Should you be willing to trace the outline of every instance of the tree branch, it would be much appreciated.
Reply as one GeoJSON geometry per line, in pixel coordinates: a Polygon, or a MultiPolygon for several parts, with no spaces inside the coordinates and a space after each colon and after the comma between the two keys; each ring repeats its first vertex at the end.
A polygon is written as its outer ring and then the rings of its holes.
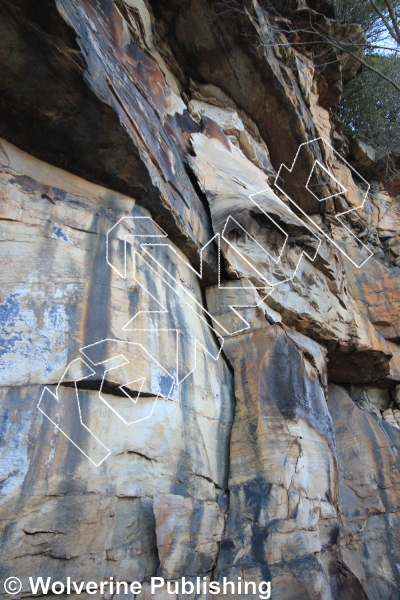
{"type": "Polygon", "coordinates": [[[357,60],[365,67],[371,71],[379,75],[380,77],[388,82],[396,88],[400,93],[400,86],[393,80],[385,75],[380,71],[376,69],[370,65],[351,51],[340,46],[340,42],[334,41],[336,42],[330,41],[331,44],[347,53],[357,60]]]}
{"type": "Polygon", "coordinates": [[[391,37],[398,43],[400,43],[400,41],[397,39],[395,31],[388,20],[386,16],[380,9],[376,3],[375,0],[369,0],[370,3],[376,12],[380,17],[385,25],[391,37]]]}
{"type": "MultiPolygon", "coordinates": [[[[354,58],[367,69],[377,74],[383,79],[392,85],[400,92],[400,85],[398,84],[392,79],[388,77],[380,71],[369,64],[363,59],[358,56],[352,51],[344,44],[335,38],[317,30],[312,26],[312,29],[297,29],[294,31],[301,32],[320,36],[325,42],[347,54],[348,54],[354,58]]],[[[303,42],[304,46],[308,43],[314,43],[312,42],[303,42]]]]}
{"type": "Polygon", "coordinates": [[[385,0],[386,5],[387,5],[390,17],[394,28],[396,33],[396,40],[399,45],[400,43],[400,29],[396,13],[392,4],[391,0],[385,0]]]}

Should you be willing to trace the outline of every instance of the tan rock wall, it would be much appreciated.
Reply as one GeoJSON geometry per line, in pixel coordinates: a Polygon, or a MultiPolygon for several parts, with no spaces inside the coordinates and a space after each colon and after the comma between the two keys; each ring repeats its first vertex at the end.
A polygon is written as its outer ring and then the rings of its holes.
{"type": "MultiPolygon", "coordinates": [[[[396,197],[360,178],[337,151],[347,148],[332,116],[344,81],[355,74],[358,62],[335,54],[328,70],[289,44],[279,22],[254,2],[243,11],[219,11],[213,1],[39,0],[33,11],[24,1],[5,1],[0,11],[0,87],[7,100],[0,105],[0,306],[1,323],[0,400],[2,411],[0,516],[2,521],[0,577],[20,576],[23,588],[18,597],[29,596],[28,575],[37,574],[55,579],[137,581],[143,584],[142,598],[150,599],[150,577],[212,581],[272,582],[273,600],[389,600],[398,597],[397,572],[398,561],[400,377],[397,250],[400,235],[396,197]]],[[[303,7],[297,19],[317,19],[332,35],[345,36],[350,32],[327,14],[303,7]]],[[[156,598],[197,598],[164,590],[156,598]]],[[[353,25],[351,34],[363,40],[361,29],[353,25]]],[[[244,593],[208,597],[249,598],[244,593]]]]}
{"type": "MultiPolygon", "coordinates": [[[[33,571],[48,576],[100,579],[114,575],[123,581],[132,577],[141,580],[155,573],[160,561],[165,577],[210,570],[216,556],[226,508],[225,492],[233,401],[231,376],[224,360],[215,361],[210,354],[218,355],[217,344],[209,327],[192,311],[188,313],[179,297],[154,272],[147,283],[154,300],[129,275],[126,279],[117,275],[106,261],[106,234],[122,216],[134,216],[152,224],[154,234],[160,231],[145,211],[129,198],[91,184],[35,160],[3,141],[3,155],[8,158],[1,175],[2,259],[6,268],[2,270],[2,407],[6,418],[2,450],[2,515],[9,523],[4,532],[2,556],[4,573],[20,571],[25,591],[28,577],[33,571]],[[105,376],[106,392],[99,396],[102,368],[76,390],[73,383],[86,375],[85,367],[67,366],[83,356],[79,349],[107,338],[116,340],[102,349],[92,361],[108,360],[122,351],[130,362],[121,373],[109,369],[105,376]],[[153,405],[161,387],[155,375],[164,376],[158,364],[171,371],[175,359],[169,331],[150,332],[147,327],[181,329],[182,339],[179,373],[182,378],[196,365],[195,372],[173,391],[167,374],[162,397],[153,405]],[[159,309],[154,298],[169,308],[157,324],[154,315],[143,315],[134,332],[122,330],[138,311],[159,309]],[[147,393],[136,405],[119,391],[118,384],[137,394],[137,377],[146,377],[142,391],[147,393]],[[168,549],[168,528],[171,528],[173,551],[168,549]],[[150,419],[128,425],[149,415],[148,406],[153,407],[150,419]],[[41,407],[49,419],[36,407],[42,396],[41,407]],[[141,346],[151,353],[151,358],[140,351],[141,346]],[[61,387],[55,387],[66,371],[61,387]],[[182,536],[174,525],[181,523],[182,536]],[[195,347],[195,339],[206,348],[195,347]]],[[[179,270],[176,275],[201,299],[197,278],[188,267],[164,253],[165,267],[179,270]]],[[[109,238],[109,249],[135,229],[130,220],[109,238]]]]}

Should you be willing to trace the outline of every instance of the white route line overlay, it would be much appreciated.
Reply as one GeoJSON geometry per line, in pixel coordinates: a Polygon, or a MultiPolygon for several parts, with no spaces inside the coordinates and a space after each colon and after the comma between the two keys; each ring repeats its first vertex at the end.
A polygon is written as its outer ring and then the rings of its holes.
{"type": "MultiPolygon", "coordinates": [[[[277,258],[273,256],[254,239],[240,223],[231,215],[227,217],[222,233],[218,233],[200,249],[200,267],[198,271],[180,255],[178,251],[169,243],[140,243],[140,248],[146,256],[160,268],[167,277],[161,275],[132,246],[133,280],[160,306],[160,310],[138,311],[123,327],[123,331],[145,332],[154,332],[170,331],[176,334],[175,356],[176,374],[172,376],[142,344],[125,341],[122,343],[138,345],[173,380],[168,397],[174,387],[178,387],[197,369],[197,346],[201,347],[213,360],[217,360],[223,350],[224,338],[210,323],[215,323],[228,337],[250,328],[250,324],[236,309],[255,308],[261,305],[277,285],[293,280],[297,273],[301,260],[305,254],[312,263],[318,254],[322,241],[315,232],[315,228],[358,268],[364,265],[373,254],[339,218],[363,207],[370,188],[368,182],[340,156],[332,146],[324,138],[320,137],[300,145],[289,170],[282,162],[274,184],[298,209],[311,224],[303,223],[319,243],[313,255],[302,250],[292,275],[283,281],[272,283],[229,241],[225,234],[230,219],[277,265],[280,261],[287,244],[288,235],[280,226],[253,198],[272,189],[270,187],[248,196],[252,203],[280,230],[284,237],[284,242],[277,258]],[[349,232],[370,254],[360,265],[356,264],[339,245],[311,220],[305,211],[292,200],[278,184],[279,178],[283,167],[292,172],[302,147],[318,141],[325,142],[344,163],[366,183],[367,187],[361,206],[337,214],[336,218],[349,232]],[[129,327],[140,314],[168,314],[168,310],[155,298],[136,276],[135,267],[138,260],[151,272],[166,285],[213,331],[220,343],[220,350],[214,355],[196,339],[194,339],[194,368],[180,379],[179,374],[179,335],[183,332],[179,329],[153,328],[145,329],[129,327]],[[201,279],[203,275],[203,253],[214,240],[217,244],[218,276],[218,289],[249,289],[260,292],[260,300],[254,304],[227,305],[245,325],[240,329],[230,332],[175,278],[168,271],[150,252],[150,248],[167,246],[169,250],[201,279]],[[221,239],[255,271],[260,279],[265,282],[266,286],[225,286],[221,284],[221,239]],[[210,321],[202,313],[206,314],[210,321]]],[[[127,279],[127,238],[167,238],[168,234],[149,216],[127,216],[122,218],[107,231],[106,240],[106,262],[122,279],[127,279]],[[155,233],[127,233],[124,238],[124,269],[122,274],[110,260],[109,243],[111,232],[123,222],[140,223],[150,222],[155,233]]],[[[58,403],[59,399],[59,388],[68,370],[74,362],[81,361],[92,372],[77,380],[82,381],[96,372],[86,363],[79,358],[70,362],[57,386],[55,395],[48,387],[44,388],[37,406],[42,413],[95,466],[100,466],[111,452],[83,422],[82,418],[77,381],[74,383],[80,423],[107,453],[98,463],[94,462],[40,406],[46,390],[58,403]]],[[[125,420],[112,405],[102,397],[102,391],[107,373],[129,363],[125,356],[118,355],[126,362],[104,370],[98,398],[125,424],[129,426],[152,417],[157,402],[160,397],[166,400],[166,396],[158,393],[148,416],[132,421],[125,420]]],[[[139,399],[145,380],[143,376],[120,386],[119,388],[135,405],[139,399]],[[141,382],[136,398],[132,398],[125,387],[137,382],[141,382]]],[[[347,189],[316,159],[305,186],[315,198],[320,201],[308,186],[316,165],[325,171],[343,190],[324,199],[347,193],[347,189]]],[[[83,350],[106,341],[122,341],[105,339],[80,349],[83,355],[89,360],[83,350]]],[[[115,356],[94,365],[105,364],[114,360],[115,356]]]]}
{"type": "MultiPolygon", "coordinates": [[[[111,450],[104,445],[101,441],[83,421],[77,383],[97,373],[82,358],[77,358],[70,362],[66,369],[57,386],[55,394],[46,386],[43,390],[37,406],[41,413],[48,418],[51,422],[73,445],[79,449],[82,453],[94,466],[98,466],[111,454],[111,450]],[[40,406],[43,400],[43,396],[48,392],[59,404],[59,389],[65,376],[72,364],[80,361],[90,372],[76,380],[74,383],[78,413],[81,426],[87,430],[91,435],[108,453],[97,463],[81,448],[69,436],[40,406]]],[[[142,344],[135,342],[107,338],[90,345],[80,348],[80,351],[87,360],[94,366],[115,362],[116,359],[122,359],[123,362],[104,370],[99,392],[99,399],[126,425],[132,425],[147,419],[151,417],[159,398],[168,399],[162,393],[154,394],[155,399],[153,402],[150,414],[146,416],[132,421],[128,421],[103,397],[102,392],[106,374],[111,371],[131,363],[123,354],[116,355],[108,359],[94,363],[87,355],[84,351],[104,342],[110,342],[134,345],[141,347],[146,354],[155,361],[160,369],[169,375],[172,380],[171,387],[167,396],[170,396],[175,385],[174,377],[146,350],[142,344]]],[[[120,386],[119,389],[135,404],[137,403],[146,378],[142,377],[120,386]],[[142,382],[138,393],[136,399],[133,399],[123,387],[138,381],[142,382]]]]}
{"type": "MultiPolygon", "coordinates": [[[[327,140],[321,136],[310,141],[300,144],[290,169],[289,170],[283,162],[278,171],[274,184],[296,207],[318,231],[334,245],[336,249],[340,251],[356,268],[361,268],[373,256],[373,252],[363,243],[345,223],[341,218],[345,215],[358,210],[363,207],[368,196],[370,185],[333,147],[327,140]],[[349,256],[343,248],[314,222],[310,217],[280,186],[278,182],[281,177],[281,171],[284,166],[291,174],[292,172],[302,147],[320,141],[324,142],[344,164],[366,184],[366,188],[362,203],[358,206],[339,213],[335,217],[343,227],[347,230],[351,237],[355,239],[366,251],[369,255],[359,265],[349,256]]],[[[306,187],[311,194],[319,201],[321,201],[308,187],[313,172],[316,164],[328,174],[345,192],[336,193],[321,199],[326,200],[333,197],[347,193],[348,189],[332,175],[321,162],[315,159],[314,164],[307,181],[306,187]]]]}
{"type": "Polygon", "coordinates": [[[102,460],[98,463],[94,462],[90,456],[73,440],[69,436],[41,407],[43,396],[48,392],[55,399],[58,404],[59,400],[59,389],[62,381],[72,364],[79,361],[83,362],[85,366],[92,372],[78,380],[80,382],[96,372],[86,363],[80,358],[71,361],[65,371],[56,388],[56,392],[55,394],[47,387],[44,388],[36,408],[52,423],[54,427],[58,430],[83,454],[93,465],[97,467],[111,454],[111,450],[105,446],[97,436],[83,423],[77,383],[77,381],[74,382],[78,412],[81,425],[87,430],[90,434],[105,450],[106,454],[102,460]]]}

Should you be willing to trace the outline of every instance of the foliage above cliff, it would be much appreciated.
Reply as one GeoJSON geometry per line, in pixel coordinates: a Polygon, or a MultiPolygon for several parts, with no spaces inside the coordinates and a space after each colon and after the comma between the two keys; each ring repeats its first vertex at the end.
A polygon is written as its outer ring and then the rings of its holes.
{"type": "Polygon", "coordinates": [[[350,0],[334,0],[334,4],[337,18],[342,21],[358,23],[362,25],[368,37],[365,53],[375,53],[379,50],[381,51],[398,52],[400,44],[400,30],[399,26],[400,6],[400,0],[371,0],[354,2],[350,0]]]}
{"type": "MultiPolygon", "coordinates": [[[[345,124],[348,133],[363,137],[366,141],[382,152],[389,153],[398,151],[400,144],[400,96],[397,90],[375,72],[364,69],[359,75],[346,85],[339,109],[340,118],[345,124]]],[[[376,54],[365,57],[368,63],[395,81],[400,85],[400,59],[396,56],[385,56],[376,54]]]]}
{"type": "Polygon", "coordinates": [[[400,0],[370,0],[366,2],[350,2],[350,0],[335,0],[335,6],[338,18],[346,22],[356,22],[361,24],[367,35],[367,42],[365,46],[365,63],[357,77],[346,85],[339,109],[339,114],[345,125],[347,133],[361,137],[378,150],[378,155],[387,155],[398,154],[400,146],[400,31],[399,24],[400,0]]]}

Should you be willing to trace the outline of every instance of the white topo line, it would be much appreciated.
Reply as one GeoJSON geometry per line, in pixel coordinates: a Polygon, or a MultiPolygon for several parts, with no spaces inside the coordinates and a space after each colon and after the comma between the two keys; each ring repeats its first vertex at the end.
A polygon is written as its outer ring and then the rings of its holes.
{"type": "MultiPolygon", "coordinates": [[[[217,234],[200,249],[200,266],[198,271],[167,241],[168,235],[150,216],[124,216],[106,232],[106,262],[122,279],[128,279],[128,259],[127,244],[130,237],[138,247],[131,250],[133,281],[140,286],[160,308],[159,310],[139,311],[123,326],[122,331],[158,333],[169,331],[177,335],[174,347],[174,372],[169,372],[142,344],[119,340],[105,339],[80,349],[91,365],[79,358],[69,364],[54,393],[45,386],[37,406],[44,416],[95,466],[101,465],[111,452],[82,420],[81,408],[77,383],[95,374],[93,366],[112,364],[110,368],[104,368],[98,397],[125,425],[130,426],[148,419],[152,416],[159,397],[167,401],[173,389],[177,389],[197,369],[197,346],[201,348],[214,360],[218,359],[222,351],[225,337],[240,333],[250,328],[248,321],[240,314],[239,309],[255,308],[261,305],[277,285],[291,281],[296,277],[301,260],[305,255],[313,262],[319,251],[322,241],[317,232],[325,237],[357,267],[363,266],[370,257],[372,253],[339,218],[363,207],[365,202],[370,186],[336,151],[327,141],[321,137],[300,145],[290,169],[282,163],[274,184],[296,207],[309,223],[302,222],[315,238],[317,246],[313,254],[302,251],[291,276],[274,283],[262,272],[228,239],[226,232],[230,221],[240,228],[276,266],[281,260],[288,241],[288,235],[279,224],[255,201],[255,197],[270,191],[270,187],[252,194],[248,198],[274,225],[282,234],[284,242],[278,256],[274,258],[231,214],[227,218],[221,234],[217,234]],[[370,255],[359,265],[307,215],[305,211],[289,197],[279,184],[282,168],[292,173],[302,147],[318,141],[325,142],[342,161],[366,183],[367,190],[360,206],[343,212],[337,215],[339,221],[370,255]],[[165,395],[158,391],[149,414],[136,420],[127,420],[104,396],[102,392],[108,373],[127,365],[131,362],[122,354],[94,363],[87,354],[87,350],[106,342],[139,347],[166,377],[170,378],[171,384],[169,393],[165,395]],[[203,276],[204,251],[215,242],[217,246],[218,274],[218,290],[250,289],[259,293],[261,299],[253,304],[228,305],[233,317],[238,317],[243,327],[231,331],[204,307],[202,303],[185,287],[179,279],[170,273],[167,266],[155,258],[153,251],[165,247],[176,260],[184,263],[201,280],[203,276]],[[179,369],[180,339],[181,330],[177,328],[141,328],[132,326],[141,314],[147,314],[155,316],[168,315],[168,310],[150,291],[139,277],[139,267],[145,270],[152,280],[161,283],[162,288],[168,288],[176,299],[197,316],[205,326],[213,331],[220,343],[219,351],[211,352],[202,342],[193,337],[194,355],[194,367],[181,378],[179,369]],[[60,387],[71,366],[79,360],[90,372],[74,382],[76,397],[76,408],[80,424],[92,437],[93,442],[102,456],[96,462],[43,408],[45,394],[51,394],[52,400],[60,405],[60,387]],[[222,285],[221,280],[221,239],[257,274],[257,278],[263,282],[262,286],[222,285]],[[111,256],[110,239],[123,241],[123,271],[119,270],[111,256]],[[117,227],[134,225],[134,232],[127,232],[123,239],[110,237],[117,227]],[[115,359],[120,359],[119,364],[114,365],[115,359]],[[160,237],[166,241],[159,242],[160,237]],[[152,231],[147,231],[146,226],[152,231]]],[[[136,405],[147,379],[139,374],[135,379],[119,386],[120,391],[136,405]],[[139,383],[135,399],[129,394],[129,386],[139,383]]],[[[320,202],[309,186],[316,164],[328,174],[343,191],[323,199],[347,193],[347,189],[316,159],[312,168],[305,187],[320,202]]]]}

